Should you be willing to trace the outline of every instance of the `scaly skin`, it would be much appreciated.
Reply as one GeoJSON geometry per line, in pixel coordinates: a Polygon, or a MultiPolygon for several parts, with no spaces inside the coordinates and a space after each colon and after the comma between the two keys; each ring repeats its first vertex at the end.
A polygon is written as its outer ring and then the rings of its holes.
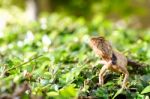
{"type": "Polygon", "coordinates": [[[120,72],[124,74],[124,78],[122,83],[122,87],[123,89],[126,88],[126,83],[128,79],[129,75],[127,68],[127,63],[128,63],[127,59],[122,53],[118,51],[113,49],[110,43],[102,37],[92,37],[90,40],[89,46],[90,44],[90,46],[97,55],[103,59],[99,61],[101,62],[100,63],[104,65],[101,69],[99,75],[99,85],[103,85],[104,84],[104,80],[103,78],[105,74],[106,70],[111,70],[116,72],[120,72]]]}

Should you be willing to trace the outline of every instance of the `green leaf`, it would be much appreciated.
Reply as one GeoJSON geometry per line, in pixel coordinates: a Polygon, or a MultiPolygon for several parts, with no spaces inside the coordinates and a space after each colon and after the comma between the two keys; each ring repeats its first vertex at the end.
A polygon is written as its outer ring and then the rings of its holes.
{"type": "Polygon", "coordinates": [[[50,92],[49,93],[48,91],[47,96],[55,97],[53,96],[58,96],[60,94],[58,92],[52,91],[50,92]]]}
{"type": "Polygon", "coordinates": [[[141,94],[150,93],[150,85],[148,86],[142,90],[141,94]]]}
{"type": "Polygon", "coordinates": [[[71,84],[61,89],[60,90],[59,92],[61,97],[68,99],[70,99],[72,97],[76,97],[77,95],[77,89],[76,89],[74,84],[71,84]]]}
{"type": "Polygon", "coordinates": [[[119,95],[119,94],[123,92],[123,89],[122,88],[117,91],[112,99],[116,99],[114,98],[119,95]]]}

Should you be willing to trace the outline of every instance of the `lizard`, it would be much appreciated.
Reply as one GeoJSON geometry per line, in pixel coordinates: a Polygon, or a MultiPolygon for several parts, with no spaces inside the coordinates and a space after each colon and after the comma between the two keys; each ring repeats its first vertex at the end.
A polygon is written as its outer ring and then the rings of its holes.
{"type": "Polygon", "coordinates": [[[129,76],[129,73],[127,69],[127,65],[133,65],[138,66],[142,64],[139,64],[131,60],[127,59],[127,57],[117,50],[113,48],[112,48],[111,44],[103,37],[99,36],[97,37],[91,37],[90,40],[89,45],[98,56],[99,57],[101,57],[101,60],[99,62],[100,64],[104,64],[103,65],[99,73],[99,83],[97,84],[102,85],[104,84],[104,77],[107,70],[110,70],[115,72],[119,72],[123,74],[124,74],[124,78],[123,79],[121,88],[124,89],[128,88],[126,86],[129,76]]]}

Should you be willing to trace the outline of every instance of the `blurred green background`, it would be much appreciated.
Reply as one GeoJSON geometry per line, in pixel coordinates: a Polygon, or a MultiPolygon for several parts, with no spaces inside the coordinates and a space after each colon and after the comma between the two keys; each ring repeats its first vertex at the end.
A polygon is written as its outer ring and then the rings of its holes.
{"type": "Polygon", "coordinates": [[[19,97],[22,99],[34,99],[38,98],[55,99],[68,99],[85,98],[92,97],[90,98],[106,99],[116,97],[123,99],[149,99],[150,85],[150,46],[149,41],[150,43],[150,0],[77,0],[0,0],[0,98],[13,97],[19,97]],[[128,88],[120,93],[119,91],[123,76],[117,73],[111,72],[106,74],[104,86],[100,87],[95,86],[98,81],[98,74],[102,65],[98,64],[99,58],[95,56],[88,44],[88,41],[91,36],[103,36],[110,41],[113,47],[124,53],[129,58],[148,65],[147,67],[133,67],[127,66],[130,74],[128,88]]]}
{"type": "Polygon", "coordinates": [[[91,20],[99,16],[100,17],[105,20],[109,20],[113,22],[118,23],[119,22],[128,26],[128,27],[141,28],[148,28],[150,25],[150,19],[149,21],[150,15],[150,1],[148,0],[123,0],[125,1],[117,0],[112,1],[110,0],[85,0],[87,1],[81,0],[77,0],[79,1],[73,0],[18,0],[11,0],[5,1],[7,0],[1,0],[0,3],[1,11],[0,11],[2,15],[0,16],[2,17],[6,15],[6,20],[10,19],[9,18],[8,16],[14,16],[13,19],[16,19],[21,18],[27,20],[33,20],[37,19],[42,15],[49,15],[53,13],[58,13],[62,15],[70,15],[74,17],[82,17],[86,19],[86,21],[91,22],[90,20],[91,20]]]}

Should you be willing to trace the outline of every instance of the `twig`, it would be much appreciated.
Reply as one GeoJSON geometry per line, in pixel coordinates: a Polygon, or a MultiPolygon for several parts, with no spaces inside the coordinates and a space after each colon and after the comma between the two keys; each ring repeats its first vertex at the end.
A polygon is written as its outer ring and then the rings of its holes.
{"type": "Polygon", "coordinates": [[[24,65],[30,63],[30,62],[39,58],[43,56],[44,55],[40,55],[38,56],[33,58],[28,61],[18,65],[6,70],[5,72],[9,71],[16,68],[24,65]]]}

